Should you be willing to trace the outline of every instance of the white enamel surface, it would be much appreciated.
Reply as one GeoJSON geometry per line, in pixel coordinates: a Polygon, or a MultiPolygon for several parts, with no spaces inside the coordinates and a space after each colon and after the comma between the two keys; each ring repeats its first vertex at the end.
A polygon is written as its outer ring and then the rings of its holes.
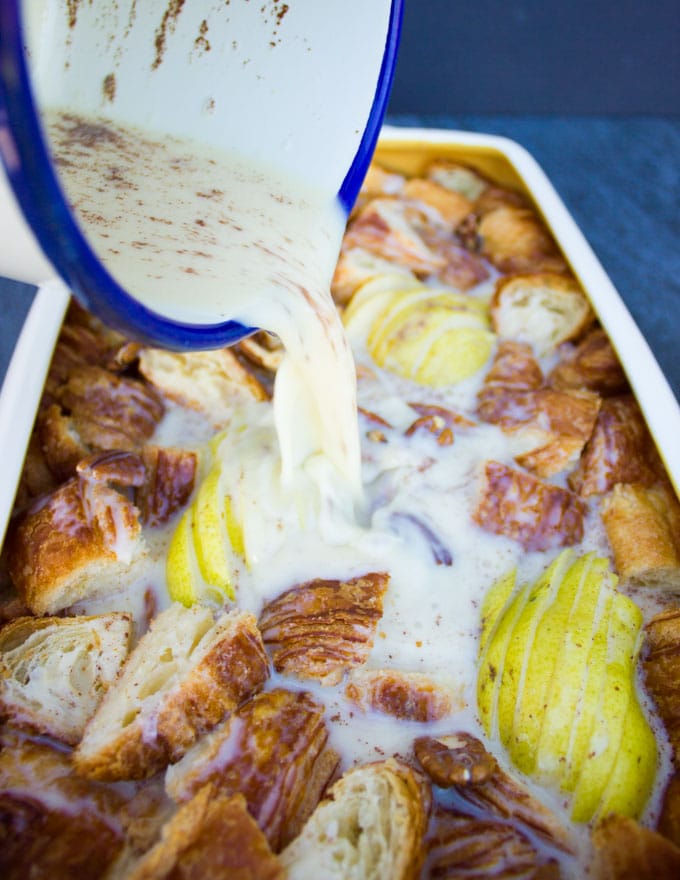
{"type": "Polygon", "coordinates": [[[56,272],[45,257],[30,227],[26,222],[4,173],[4,167],[0,162],[0,240],[3,244],[0,250],[0,276],[16,279],[28,283],[39,284],[56,276],[56,272]]]}
{"type": "Polygon", "coordinates": [[[391,0],[292,0],[287,4],[271,2],[217,2],[213,0],[193,0],[184,4],[176,17],[163,18],[174,5],[165,0],[150,2],[91,0],[67,4],[60,0],[26,0],[23,6],[27,18],[31,69],[40,105],[47,107],[66,107],[83,114],[103,114],[121,123],[139,125],[150,131],[193,139],[248,155],[255,160],[278,163],[285,170],[323,184],[337,192],[361,140],[373,100],[384,51],[391,0]],[[73,14],[77,23],[69,27],[69,16],[73,14]],[[162,37],[165,51],[157,50],[162,37]]]}
{"type": "MultiPolygon", "coordinates": [[[[289,4],[192,0],[173,16],[170,0],[109,2],[105,0],[65,3],[61,0],[25,0],[22,6],[28,47],[27,57],[38,108],[63,107],[82,115],[104,115],[121,123],[139,125],[156,134],[186,137],[272,164],[323,189],[332,196],[337,193],[358,149],[372,105],[385,47],[391,0],[325,0],[298,0],[289,4]]],[[[0,274],[37,284],[55,275],[17,209],[0,169],[0,232],[11,229],[18,246],[0,253],[0,274]]]]}

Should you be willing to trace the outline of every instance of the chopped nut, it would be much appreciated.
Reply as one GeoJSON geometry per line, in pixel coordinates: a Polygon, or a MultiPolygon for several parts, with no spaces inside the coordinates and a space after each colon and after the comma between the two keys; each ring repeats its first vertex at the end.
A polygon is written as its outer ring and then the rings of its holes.
{"type": "Polygon", "coordinates": [[[497,770],[497,763],[494,757],[487,751],[479,740],[469,734],[462,732],[448,736],[435,738],[427,736],[416,739],[414,745],[416,757],[428,775],[436,785],[447,788],[453,785],[476,785],[487,780],[497,770]]]}

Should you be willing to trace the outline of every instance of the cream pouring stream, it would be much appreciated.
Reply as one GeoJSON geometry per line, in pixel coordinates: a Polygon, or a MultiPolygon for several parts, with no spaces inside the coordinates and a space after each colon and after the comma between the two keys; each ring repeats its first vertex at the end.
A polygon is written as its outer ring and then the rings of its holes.
{"type": "Polygon", "coordinates": [[[98,119],[55,113],[49,115],[49,136],[65,190],[77,218],[87,226],[89,237],[109,271],[148,307],[182,321],[200,324],[228,318],[275,333],[287,351],[275,382],[275,418],[280,447],[282,484],[290,485],[307,462],[314,461],[313,476],[323,494],[357,501],[361,491],[355,371],[351,352],[330,293],[330,283],[346,219],[336,200],[299,180],[199,143],[172,138],[157,138],[98,119]]]}

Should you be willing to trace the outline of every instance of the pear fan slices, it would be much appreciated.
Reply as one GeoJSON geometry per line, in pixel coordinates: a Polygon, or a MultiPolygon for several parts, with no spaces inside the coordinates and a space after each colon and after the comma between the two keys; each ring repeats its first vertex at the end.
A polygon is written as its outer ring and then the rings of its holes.
{"type": "Polygon", "coordinates": [[[424,285],[398,274],[384,274],[372,278],[359,287],[352,298],[343,318],[349,338],[354,341],[364,341],[375,363],[401,376],[426,386],[441,387],[457,383],[477,372],[489,359],[496,338],[490,328],[489,308],[482,299],[450,289],[424,285]]]}
{"type": "Polygon", "coordinates": [[[542,783],[570,794],[572,820],[582,823],[614,813],[639,817],[653,789],[657,762],[657,749],[654,734],[638,700],[636,689],[636,665],[643,614],[629,598],[616,591],[616,578],[609,570],[607,561],[590,554],[576,558],[571,550],[562,551],[536,582],[516,588],[514,571],[499,581],[488,593],[483,606],[477,692],[480,717],[489,737],[498,737],[518,769],[542,783]]]}
{"type": "Polygon", "coordinates": [[[207,598],[222,602],[226,599],[235,600],[234,571],[236,559],[244,555],[243,535],[239,523],[232,510],[232,500],[223,485],[222,472],[219,461],[215,461],[201,484],[191,505],[182,515],[172,537],[168,551],[166,569],[168,590],[170,597],[188,607],[201,598],[207,598]]]}

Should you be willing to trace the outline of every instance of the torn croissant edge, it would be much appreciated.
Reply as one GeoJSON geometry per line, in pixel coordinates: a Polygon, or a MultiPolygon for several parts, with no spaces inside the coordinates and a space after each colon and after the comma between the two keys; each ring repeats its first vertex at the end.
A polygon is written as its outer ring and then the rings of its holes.
{"type": "Polygon", "coordinates": [[[49,494],[38,499],[12,522],[6,541],[7,567],[12,580],[28,609],[37,614],[53,614],[71,606],[86,597],[91,598],[114,589],[120,577],[129,575],[134,563],[146,553],[141,523],[156,525],[164,522],[187,501],[193,489],[197,466],[196,453],[146,446],[141,454],[119,451],[96,453],[80,461],[73,477],[49,494]],[[123,492],[127,489],[135,489],[139,508],[123,492]]]}

